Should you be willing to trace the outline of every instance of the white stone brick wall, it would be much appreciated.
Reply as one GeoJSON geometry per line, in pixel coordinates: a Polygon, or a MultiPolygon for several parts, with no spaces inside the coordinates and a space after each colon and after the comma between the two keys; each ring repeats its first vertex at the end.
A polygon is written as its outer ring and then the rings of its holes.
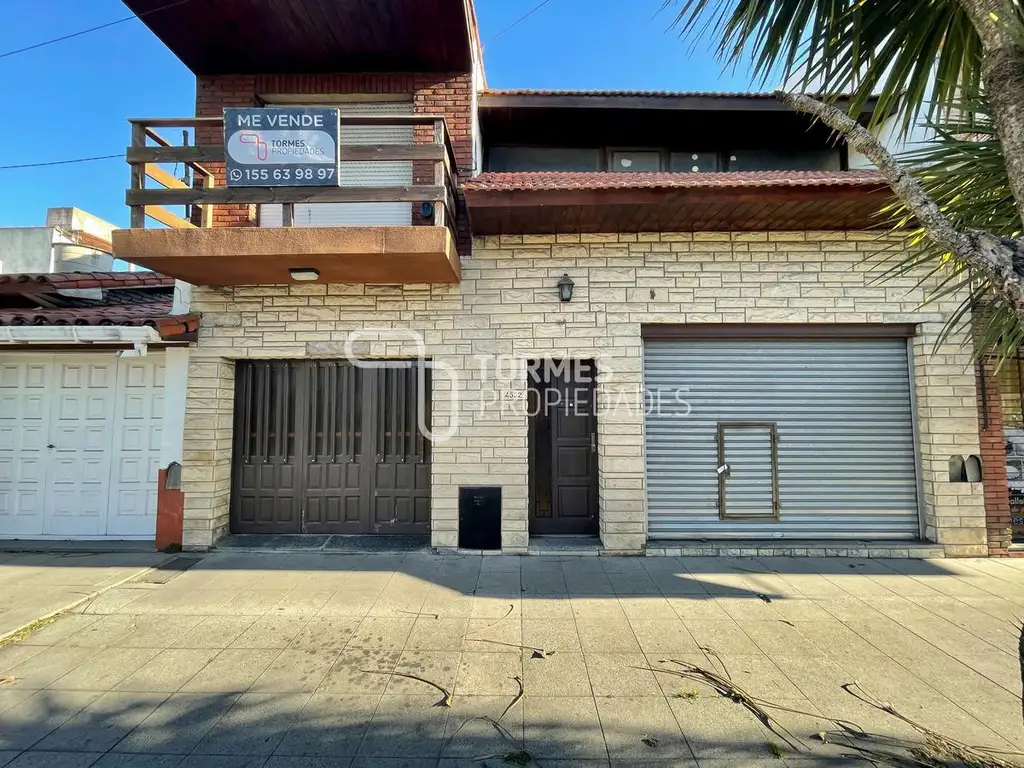
{"type": "MultiPolygon", "coordinates": [[[[521,407],[480,408],[480,402],[503,402],[506,391],[523,391],[525,380],[479,376],[480,356],[512,354],[522,358],[594,358],[615,377],[598,382],[598,399],[636,398],[642,387],[640,326],[649,323],[917,323],[920,330],[913,344],[924,531],[950,554],[985,554],[985,524],[981,486],[948,483],[948,455],[978,453],[974,376],[969,351],[955,338],[932,350],[944,319],[958,304],[952,299],[921,307],[924,294],[915,276],[878,282],[878,256],[897,245],[871,232],[775,232],[767,233],[663,233],[485,237],[475,240],[472,256],[463,258],[460,285],[301,285],[195,289],[192,307],[203,315],[199,344],[192,357],[185,439],[185,544],[207,546],[227,529],[234,359],[341,355],[349,332],[375,328],[356,346],[361,354],[402,357],[418,352],[412,341],[395,335],[400,328],[422,333],[428,355],[441,369],[434,374],[433,427],[440,431],[453,419],[452,388],[458,395],[458,422],[451,440],[434,445],[432,472],[432,540],[439,547],[456,546],[458,485],[502,485],[503,491],[502,544],[507,551],[525,551],[528,539],[527,418],[521,407]],[[554,284],[567,272],[576,284],[572,302],[559,303],[554,284]]],[[[639,552],[646,540],[642,411],[601,412],[598,435],[600,528],[606,550],[639,552]]]]}

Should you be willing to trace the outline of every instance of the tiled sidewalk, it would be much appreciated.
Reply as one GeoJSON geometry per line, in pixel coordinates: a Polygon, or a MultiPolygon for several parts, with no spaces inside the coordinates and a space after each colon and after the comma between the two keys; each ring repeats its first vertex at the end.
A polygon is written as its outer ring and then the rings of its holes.
{"type": "Polygon", "coordinates": [[[551,557],[537,558],[406,555],[260,554],[217,553],[164,584],[128,583],[103,595],[0,653],[0,752],[0,766],[194,767],[313,768],[500,764],[512,752],[550,766],[600,765],[743,766],[780,765],[777,753],[803,768],[852,764],[839,748],[819,743],[814,734],[834,727],[824,717],[851,719],[867,731],[912,736],[909,726],[858,701],[840,687],[853,681],[923,725],[966,742],[1008,751],[1024,747],[1015,618],[1024,615],[1024,563],[1013,561],[551,557]],[[670,659],[728,672],[734,683],[756,697],[810,716],[776,711],[777,720],[799,739],[797,751],[759,724],[751,713],[702,685],[656,669],[679,669],[670,659]]]}

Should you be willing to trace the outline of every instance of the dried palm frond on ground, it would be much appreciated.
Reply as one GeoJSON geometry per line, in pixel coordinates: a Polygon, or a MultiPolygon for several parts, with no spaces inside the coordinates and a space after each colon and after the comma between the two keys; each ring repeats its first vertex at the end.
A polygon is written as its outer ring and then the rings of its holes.
{"type": "Polygon", "coordinates": [[[723,674],[683,661],[669,659],[659,662],[664,666],[643,668],[653,672],[672,674],[687,680],[704,684],[722,696],[744,707],[767,729],[781,738],[792,752],[805,752],[813,748],[800,740],[773,716],[773,712],[784,712],[825,720],[834,725],[835,729],[818,733],[818,743],[831,745],[851,751],[842,754],[843,758],[862,760],[875,765],[902,768],[1024,768],[1024,753],[1002,751],[968,744],[935,731],[902,714],[891,704],[878,700],[854,682],[843,685],[842,689],[857,700],[902,722],[920,734],[919,738],[896,737],[866,731],[853,722],[783,706],[751,695],[731,681],[723,664],[723,674]]]}

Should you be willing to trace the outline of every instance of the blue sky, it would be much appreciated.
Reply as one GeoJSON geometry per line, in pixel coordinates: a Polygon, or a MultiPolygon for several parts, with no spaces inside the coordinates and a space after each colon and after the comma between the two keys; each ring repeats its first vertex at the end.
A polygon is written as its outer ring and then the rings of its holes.
{"type": "MultiPolygon", "coordinates": [[[[0,60],[3,106],[0,113],[0,166],[120,153],[128,145],[128,117],[192,115],[194,108],[194,77],[137,19],[90,34],[0,60]]],[[[671,13],[659,12],[663,0],[553,0],[517,26],[494,40],[490,39],[537,4],[539,0],[476,0],[490,88],[528,88],[676,90],[745,90],[750,84],[746,72],[725,72],[707,48],[694,50],[670,29],[671,13]]],[[[120,225],[127,225],[128,212],[122,201],[129,170],[120,158],[40,169],[0,170],[0,226],[42,226],[47,207],[75,205],[120,225]]],[[[0,28],[0,53],[128,16],[120,0],[33,0],[7,3],[0,28]]],[[[217,0],[192,0],[198,4],[217,0]]]]}

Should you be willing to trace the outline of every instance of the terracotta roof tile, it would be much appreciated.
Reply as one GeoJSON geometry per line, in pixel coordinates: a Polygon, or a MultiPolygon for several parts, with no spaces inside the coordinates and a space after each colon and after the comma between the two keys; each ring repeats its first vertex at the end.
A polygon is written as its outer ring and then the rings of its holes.
{"type": "Polygon", "coordinates": [[[520,89],[488,89],[483,91],[481,95],[510,96],[566,96],[589,97],[652,97],[677,98],[690,97],[713,98],[740,98],[775,99],[774,93],[768,92],[725,92],[703,91],[677,91],[611,90],[520,89]]]}
{"type": "Polygon", "coordinates": [[[874,171],[860,170],[856,171],[785,171],[678,173],[656,172],[636,173],[604,172],[486,172],[464,182],[461,187],[467,191],[523,191],[593,189],[692,188],[776,188],[830,186],[857,186],[874,187],[885,185],[881,175],[874,171]]]}
{"type": "Polygon", "coordinates": [[[72,306],[58,307],[0,308],[0,326],[146,326],[155,328],[165,340],[183,339],[199,329],[199,315],[170,316],[174,298],[167,289],[173,287],[174,279],[149,272],[134,273],[77,273],[0,275],[0,292],[15,293],[20,290],[26,295],[51,293],[63,289],[105,288],[102,299],[64,297],[72,306]]]}
{"type": "Polygon", "coordinates": [[[21,273],[0,275],[0,287],[15,287],[25,289],[34,288],[44,290],[70,289],[113,288],[155,287],[173,287],[175,279],[152,272],[68,272],[64,273],[41,274],[21,273]]]}

